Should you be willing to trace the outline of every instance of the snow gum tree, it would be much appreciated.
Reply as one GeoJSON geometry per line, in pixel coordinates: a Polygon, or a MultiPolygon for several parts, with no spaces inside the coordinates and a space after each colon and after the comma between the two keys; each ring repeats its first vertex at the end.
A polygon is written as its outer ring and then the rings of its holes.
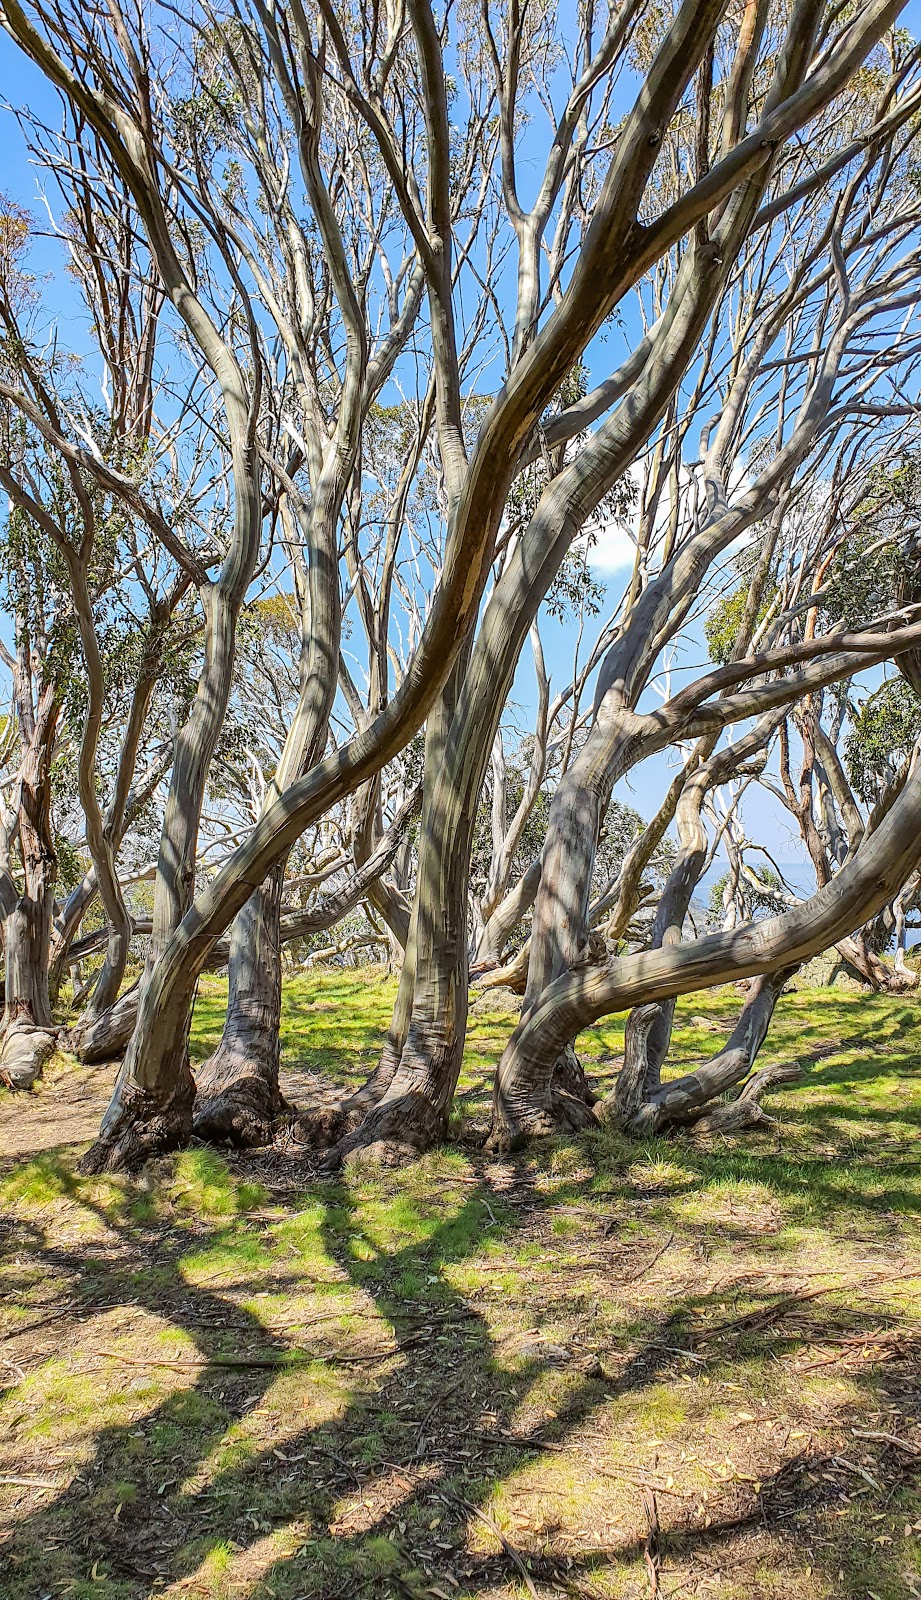
{"type": "MultiPolygon", "coordinates": [[[[197,586],[205,621],[201,678],[176,739],[159,855],[150,954],[126,1056],[90,1167],[129,1165],[187,1138],[197,1112],[185,1043],[197,977],[233,920],[228,1028],[201,1084],[200,1131],[263,1138],[277,1109],[278,950],[283,865],[300,836],[351,797],[359,872],[380,843],[380,782],[424,726],[422,805],[411,908],[376,880],[382,914],[407,942],[399,996],[380,1068],[337,1121],[333,1162],[358,1149],[421,1149],[444,1135],[464,1045],[472,929],[468,911],[475,828],[487,770],[501,794],[500,725],[523,647],[534,629],[567,564],[612,521],[630,525],[636,564],[592,669],[593,711],[559,767],[542,850],[515,910],[533,896],[524,1015],[499,1069],[493,1138],[500,1144],[594,1113],[570,1047],[581,1023],[611,1004],[660,1006],[624,1125],[645,1125],[675,993],[746,969],[771,992],[817,931],[847,933],[874,911],[882,833],[892,848],[884,881],[909,873],[913,778],[876,832],[823,890],[808,940],[791,912],[775,934],[725,933],[696,949],[680,940],[704,854],[699,832],[709,794],[765,751],[786,708],[916,644],[914,596],[843,629],[815,625],[814,582],[836,539],[806,543],[792,558],[799,583],[779,584],[776,554],[793,546],[790,518],[809,478],[912,375],[918,267],[912,150],[920,98],[917,49],[897,27],[898,0],[873,0],[854,14],[814,1],[591,6],[486,9],[261,3],[130,13],[111,0],[98,21],[63,2],[41,7],[3,0],[1,22],[92,135],[92,161],[129,194],[176,333],[204,372],[227,471],[226,515],[197,586]],[[252,829],[196,895],[193,881],[202,804],[234,686],[234,636],[245,600],[282,527],[300,553],[303,597],[297,711],[252,829]],[[609,890],[612,940],[633,916],[645,866],[674,816],[680,844],[648,950],[592,966],[591,891],[599,841],[616,782],[645,756],[682,748],[685,770],[609,890]],[[655,676],[710,595],[731,550],[758,536],[757,562],[726,662],[675,689],[655,676]],[[368,649],[361,693],[342,651],[342,619],[353,607],[368,649]],[[403,419],[371,517],[364,501],[380,463],[382,411],[403,419]],[[731,755],[719,740],[744,723],[731,755]]],[[[539,689],[538,735],[520,821],[499,817],[482,931],[511,891],[510,864],[546,769],[549,692],[539,689]]],[[[731,1050],[734,1074],[753,1061],[770,1007],[753,997],[731,1050]]]]}

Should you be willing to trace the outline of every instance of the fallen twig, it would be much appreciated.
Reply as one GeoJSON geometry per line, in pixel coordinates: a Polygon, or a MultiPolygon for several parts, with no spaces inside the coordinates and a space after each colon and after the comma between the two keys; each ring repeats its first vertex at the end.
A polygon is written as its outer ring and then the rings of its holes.
{"type": "Polygon", "coordinates": [[[450,1498],[483,1523],[499,1542],[504,1551],[518,1569],[533,1600],[538,1600],[537,1592],[527,1567],[519,1553],[505,1537],[495,1520],[469,1502],[458,1496],[451,1494],[450,1498]]]}
{"type": "Polygon", "coordinates": [[[240,1369],[262,1369],[279,1367],[295,1359],[318,1359],[301,1350],[256,1357],[232,1357],[216,1356],[174,1360],[154,1357],[135,1357],[116,1351],[99,1349],[95,1353],[100,1356],[116,1360],[125,1364],[147,1367],[160,1367],[178,1371],[197,1370],[213,1367],[240,1369]]]}
{"type": "Polygon", "coordinates": [[[623,1284],[634,1283],[644,1276],[661,1258],[674,1241],[674,1233],[671,1233],[659,1249],[637,1270],[620,1280],[623,1284]]]}
{"type": "Polygon", "coordinates": [[[14,1476],[0,1476],[0,1486],[32,1487],[48,1490],[57,1490],[59,1486],[56,1482],[37,1478],[14,1476]]]}
{"type": "Polygon", "coordinates": [[[770,1305],[750,1312],[740,1317],[728,1320],[710,1327],[692,1330],[690,1336],[696,1340],[707,1340],[719,1334],[734,1331],[745,1331],[763,1326],[800,1304],[835,1291],[838,1286],[828,1285],[786,1296],[770,1305]]]}
{"type": "Polygon", "coordinates": [[[649,1578],[652,1600],[658,1600],[660,1593],[659,1577],[661,1565],[660,1532],[657,1503],[655,1493],[645,1487],[642,1490],[642,1500],[647,1523],[647,1535],[644,1546],[644,1560],[649,1578]]]}
{"type": "Polygon", "coordinates": [[[563,1444],[555,1442],[540,1440],[532,1436],[496,1431],[491,1432],[471,1430],[471,1437],[493,1444],[511,1444],[525,1448],[554,1452],[564,1452],[567,1447],[563,1444]]]}
{"type": "MultiPolygon", "coordinates": [[[[512,1444],[523,1449],[563,1453],[576,1447],[578,1441],[568,1444],[541,1440],[531,1436],[516,1434],[470,1430],[469,1436],[496,1445],[512,1444]]],[[[628,1483],[632,1486],[681,1499],[694,1498],[692,1493],[662,1482],[639,1476],[625,1468],[611,1469],[601,1467],[592,1462],[592,1471],[597,1475],[628,1483]]]]}
{"type": "Polygon", "coordinates": [[[852,1429],[851,1432],[854,1437],[876,1442],[887,1443],[895,1446],[916,1458],[921,1458],[921,1448],[909,1441],[887,1432],[852,1429]]]}
{"type": "Polygon", "coordinates": [[[834,1456],[830,1459],[837,1465],[857,1475],[863,1479],[875,1490],[881,1492],[881,1486],[868,1471],[858,1464],[839,1456],[834,1456]]]}

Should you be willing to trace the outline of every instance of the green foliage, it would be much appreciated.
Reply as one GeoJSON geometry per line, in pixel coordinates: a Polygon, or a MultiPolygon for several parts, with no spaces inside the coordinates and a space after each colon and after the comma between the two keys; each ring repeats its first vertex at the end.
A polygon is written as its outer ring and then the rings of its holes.
{"type": "MultiPolygon", "coordinates": [[[[760,890],[743,878],[736,887],[736,897],[745,918],[751,919],[763,915],[777,915],[780,908],[770,891],[782,891],[784,886],[779,876],[769,867],[758,873],[765,890],[760,890]]],[[[721,875],[712,885],[708,899],[707,917],[710,924],[721,924],[724,913],[724,894],[731,875],[727,872],[721,875]]]]}
{"type": "Polygon", "coordinates": [[[829,575],[823,610],[830,621],[843,623],[849,630],[864,626],[870,617],[896,604],[897,587],[902,565],[899,551],[892,543],[873,549],[876,540],[872,531],[868,530],[849,539],[836,557],[829,575]]]}
{"type": "Polygon", "coordinates": [[[902,678],[893,678],[885,683],[861,705],[853,719],[853,726],[845,741],[844,756],[850,782],[856,794],[867,804],[872,804],[886,784],[895,778],[908,759],[921,730],[921,699],[902,678]]]}
{"type": "Polygon", "coordinates": [[[599,615],[605,594],[605,587],[593,578],[586,554],[597,540],[591,533],[585,542],[568,551],[546,596],[545,606],[548,613],[561,622],[569,616],[587,615],[594,616],[599,615]]]}
{"type": "Polygon", "coordinates": [[[829,571],[823,608],[827,619],[853,629],[865,625],[873,615],[905,604],[912,582],[916,581],[917,553],[906,548],[902,537],[907,519],[915,520],[921,505],[921,460],[910,455],[886,469],[872,473],[865,497],[855,516],[853,531],[841,546],[829,571]]]}

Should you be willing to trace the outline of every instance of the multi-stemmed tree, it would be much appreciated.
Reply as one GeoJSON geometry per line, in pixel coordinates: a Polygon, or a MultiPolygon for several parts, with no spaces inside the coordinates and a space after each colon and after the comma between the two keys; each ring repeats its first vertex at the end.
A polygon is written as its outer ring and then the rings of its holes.
{"type": "MultiPolygon", "coordinates": [[[[686,0],[670,14],[638,6],[437,17],[426,0],[361,12],[333,4],[205,8],[183,24],[108,7],[103,25],[68,7],[4,2],[3,25],[64,95],[102,178],[116,172],[136,210],[171,320],[207,374],[230,475],[229,516],[199,588],[205,620],[202,670],[189,718],[177,734],[157,878],[150,955],[127,1057],[91,1164],[132,1163],[187,1136],[195,1110],[185,1039],[197,975],[238,913],[227,1045],[206,1075],[199,1127],[263,1135],[277,1103],[277,936],[283,863],[300,834],[353,794],[358,863],[374,854],[379,776],[426,724],[415,885],[399,997],[383,1062],[349,1113],[338,1153],[381,1142],[418,1148],[443,1135],[463,1048],[467,1000],[469,870],[481,792],[521,650],[561,569],[650,451],[633,574],[596,678],[593,717],[553,796],[532,918],[524,1017],[500,1068],[495,1138],[514,1139],[556,1123],[556,1107],[578,1104],[584,1089],[566,1048],[595,1007],[655,1000],[725,977],[727,947],[678,945],[699,849],[694,836],[708,786],[733,766],[717,746],[724,727],[768,716],[894,652],[890,617],[838,636],[808,624],[817,549],[802,550],[802,589],[776,599],[772,539],[781,540],[787,503],[857,417],[878,420],[911,370],[917,268],[911,151],[919,99],[916,50],[894,27],[899,5],[876,0],[855,15],[809,0],[776,11],[750,0],[736,16],[710,0],[686,0]],[[233,685],[235,628],[259,562],[284,520],[306,555],[298,710],[257,824],[196,897],[192,889],[201,808],[233,685]],[[679,809],[679,854],[647,955],[586,967],[588,907],[599,833],[616,780],[647,753],[695,740],[694,760],[662,811],[679,809]],[[735,543],[759,528],[759,561],[726,663],[650,708],[643,699],[664,649],[682,633],[735,543]],[[403,421],[397,464],[370,519],[362,504],[386,406],[399,395],[403,421]],[[353,597],[367,641],[368,694],[355,697],[339,657],[342,613],[353,597]],[[332,733],[338,688],[351,731],[332,733]],[[665,974],[651,993],[635,962],[665,974]],[[606,359],[615,336],[627,342],[622,362],[606,359]],[[400,611],[409,645],[397,664],[400,611]]],[[[815,931],[866,921],[879,847],[874,834],[821,896],[815,931]]],[[[796,912],[746,960],[751,971],[783,971],[800,949],[796,912]]],[[[905,809],[917,804],[911,779],[885,822],[894,843],[885,881],[907,865],[905,809]]],[[[644,848],[627,855],[613,920],[631,914],[644,848]]],[[[656,1063],[647,1058],[639,1097],[655,1091],[656,1063]]],[[[500,844],[490,894],[507,883],[500,844]]],[[[660,1059],[669,1031],[664,1011],[654,1029],[660,1059]]],[[[913,613],[902,610],[903,647],[914,641],[913,613]]],[[[750,733],[752,760],[763,747],[764,725],[750,733]]],[[[377,886],[396,925],[402,907],[377,886]]]]}

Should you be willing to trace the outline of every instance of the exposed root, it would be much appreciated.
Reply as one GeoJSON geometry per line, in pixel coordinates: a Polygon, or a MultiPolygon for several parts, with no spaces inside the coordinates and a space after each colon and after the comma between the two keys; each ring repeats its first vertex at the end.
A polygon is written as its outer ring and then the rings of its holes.
{"type": "Polygon", "coordinates": [[[0,1051],[0,1082],[12,1090],[27,1091],[41,1075],[45,1065],[57,1049],[57,1036],[54,1030],[38,1027],[23,1018],[11,1024],[5,1033],[0,1051]]]}
{"type": "Polygon", "coordinates": [[[79,1169],[84,1174],[94,1175],[106,1172],[135,1172],[149,1160],[185,1145],[192,1131],[192,1108],[195,1096],[195,1085],[189,1065],[185,1063],[169,1100],[164,1104],[158,1103],[152,1095],[137,1086],[125,1085],[120,1087],[99,1137],[80,1162],[79,1169]]]}
{"type": "Polygon", "coordinates": [[[343,1097],[304,1108],[297,1113],[295,1125],[297,1141],[315,1149],[327,1150],[357,1131],[370,1111],[382,1101],[394,1078],[399,1065],[400,1047],[388,1039],[384,1047],[379,1064],[363,1085],[356,1091],[343,1097]]]}
{"type": "Polygon", "coordinates": [[[310,1107],[298,1111],[294,1125],[295,1136],[298,1143],[319,1150],[326,1150],[359,1126],[364,1117],[364,1112],[360,1110],[350,1110],[346,1101],[339,1101],[332,1104],[310,1107]]]}
{"type": "Polygon", "coordinates": [[[534,1139],[578,1133],[598,1126],[598,1117],[593,1105],[587,1103],[584,1097],[570,1094],[564,1090],[552,1087],[548,1104],[515,1110],[514,1114],[506,1107],[501,1114],[496,1113],[485,1147],[488,1152],[507,1153],[521,1149],[534,1139]]]}
{"type": "Polygon", "coordinates": [[[444,1141],[447,1130],[447,1114],[437,1109],[420,1091],[410,1091],[385,1099],[367,1113],[356,1127],[342,1136],[328,1152],[322,1164],[322,1170],[330,1174],[345,1165],[374,1164],[391,1166],[404,1164],[444,1141]]]}
{"type": "Polygon", "coordinates": [[[240,1149],[256,1148],[272,1143],[281,1120],[290,1120],[295,1114],[282,1095],[270,1063],[245,1056],[238,1051],[223,1046],[199,1069],[192,1131],[196,1136],[209,1142],[228,1143],[240,1149]]]}

